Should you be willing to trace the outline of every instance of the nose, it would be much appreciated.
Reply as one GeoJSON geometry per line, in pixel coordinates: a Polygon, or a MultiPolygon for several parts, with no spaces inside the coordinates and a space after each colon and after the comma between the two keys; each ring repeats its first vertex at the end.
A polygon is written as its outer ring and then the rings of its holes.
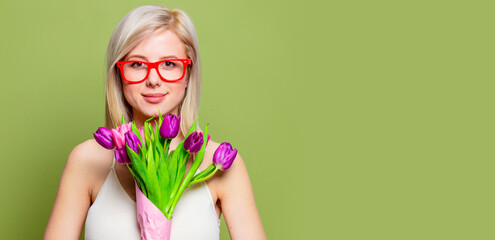
{"type": "Polygon", "coordinates": [[[148,77],[146,80],[146,82],[147,86],[151,87],[160,86],[161,82],[161,80],[159,76],[156,68],[151,68],[148,77]]]}

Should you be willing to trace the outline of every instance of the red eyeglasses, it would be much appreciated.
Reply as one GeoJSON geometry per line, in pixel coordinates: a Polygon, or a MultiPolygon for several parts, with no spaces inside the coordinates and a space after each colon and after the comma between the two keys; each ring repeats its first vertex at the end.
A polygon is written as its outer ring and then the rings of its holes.
{"type": "Polygon", "coordinates": [[[184,78],[186,71],[187,66],[191,64],[191,59],[167,59],[160,61],[156,62],[132,61],[120,61],[116,63],[117,67],[120,69],[121,75],[126,82],[131,83],[139,83],[144,81],[149,75],[151,69],[155,68],[159,76],[163,81],[170,82],[175,82],[180,80],[184,78]]]}

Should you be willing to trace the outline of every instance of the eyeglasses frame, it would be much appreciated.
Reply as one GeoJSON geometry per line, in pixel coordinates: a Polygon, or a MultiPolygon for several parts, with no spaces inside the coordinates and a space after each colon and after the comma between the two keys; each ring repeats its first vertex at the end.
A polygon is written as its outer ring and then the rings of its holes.
{"type": "Polygon", "coordinates": [[[134,84],[135,83],[140,83],[146,80],[148,77],[150,73],[151,69],[155,69],[158,75],[161,79],[162,80],[166,82],[175,82],[179,81],[183,79],[185,75],[187,67],[191,64],[191,60],[192,59],[189,58],[185,59],[167,59],[155,62],[133,61],[119,61],[115,64],[120,70],[121,75],[122,77],[126,82],[134,84]],[[168,61],[181,61],[184,65],[184,67],[182,75],[179,79],[171,81],[166,79],[163,76],[162,77],[158,68],[159,64],[160,64],[168,61]],[[146,76],[140,81],[128,81],[125,77],[123,67],[126,63],[130,63],[131,62],[137,62],[142,63],[147,65],[148,69],[146,76]]]}

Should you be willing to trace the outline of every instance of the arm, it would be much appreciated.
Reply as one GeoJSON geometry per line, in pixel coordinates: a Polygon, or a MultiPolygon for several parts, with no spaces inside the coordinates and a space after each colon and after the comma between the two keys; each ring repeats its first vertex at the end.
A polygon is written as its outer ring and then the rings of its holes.
{"type": "Polygon", "coordinates": [[[229,232],[232,239],[266,239],[266,237],[259,214],[257,209],[251,184],[246,167],[240,155],[237,155],[231,168],[222,173],[221,187],[221,191],[219,194],[220,203],[229,232]]]}
{"type": "Polygon", "coordinates": [[[79,239],[81,234],[82,229],[91,201],[88,180],[88,165],[85,160],[88,156],[86,148],[83,143],[75,147],[70,154],[68,158],[62,174],[57,194],[49,221],[45,231],[44,240],[61,239],[79,239]]]}

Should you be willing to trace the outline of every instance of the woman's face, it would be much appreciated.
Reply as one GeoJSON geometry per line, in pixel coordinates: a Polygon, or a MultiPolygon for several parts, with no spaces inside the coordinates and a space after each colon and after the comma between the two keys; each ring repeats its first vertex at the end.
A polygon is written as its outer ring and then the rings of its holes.
{"type": "MultiPolygon", "coordinates": [[[[166,82],[160,79],[155,69],[151,69],[148,77],[142,83],[129,83],[122,80],[124,96],[132,108],[134,121],[143,122],[153,116],[158,116],[158,108],[162,115],[170,113],[178,115],[179,111],[178,106],[184,98],[188,80],[187,78],[188,72],[183,79],[175,82],[166,82]]],[[[187,58],[184,44],[172,30],[158,30],[143,40],[133,49],[128,53],[124,60],[126,61],[135,60],[149,62],[155,62],[169,58],[174,58],[185,59],[187,58]]]]}

